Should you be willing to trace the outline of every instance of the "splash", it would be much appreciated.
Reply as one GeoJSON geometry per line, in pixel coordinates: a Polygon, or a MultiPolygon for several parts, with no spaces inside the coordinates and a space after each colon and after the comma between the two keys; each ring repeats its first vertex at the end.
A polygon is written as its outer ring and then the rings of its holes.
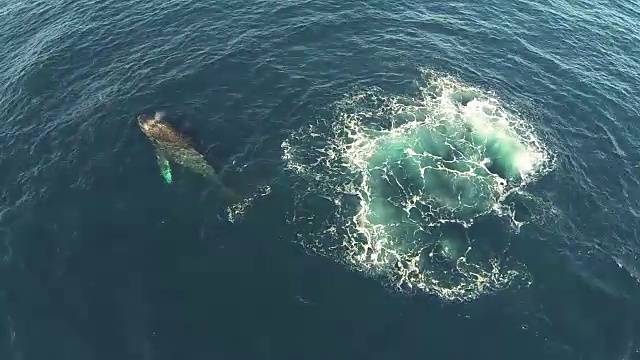
{"type": "Polygon", "coordinates": [[[489,249],[469,236],[469,230],[482,216],[508,217],[517,230],[522,223],[514,217],[514,211],[505,200],[515,193],[523,194],[524,186],[551,170],[550,157],[542,143],[524,120],[504,108],[498,100],[453,78],[425,71],[420,96],[415,99],[390,96],[375,88],[349,95],[336,104],[334,118],[300,129],[282,144],[287,169],[294,179],[293,186],[296,193],[296,209],[290,221],[300,229],[298,241],[311,251],[329,256],[357,270],[382,279],[389,285],[402,291],[421,290],[451,301],[464,301],[505,288],[517,280],[527,280],[526,268],[503,257],[505,249],[489,249]]]}
{"type": "Polygon", "coordinates": [[[246,197],[226,208],[227,219],[230,223],[234,223],[243,219],[246,211],[257,199],[263,197],[267,195],[271,192],[271,187],[268,185],[262,185],[252,194],[250,196],[246,197]]]}

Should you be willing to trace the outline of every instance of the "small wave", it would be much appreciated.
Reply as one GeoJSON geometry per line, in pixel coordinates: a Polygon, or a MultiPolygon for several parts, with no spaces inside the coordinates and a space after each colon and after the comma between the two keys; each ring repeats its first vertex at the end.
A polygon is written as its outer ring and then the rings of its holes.
{"type": "Polygon", "coordinates": [[[263,197],[271,193],[271,186],[267,185],[259,186],[255,192],[249,196],[242,199],[238,202],[230,206],[226,209],[227,215],[227,220],[232,223],[243,219],[246,211],[258,198],[263,197]]]}

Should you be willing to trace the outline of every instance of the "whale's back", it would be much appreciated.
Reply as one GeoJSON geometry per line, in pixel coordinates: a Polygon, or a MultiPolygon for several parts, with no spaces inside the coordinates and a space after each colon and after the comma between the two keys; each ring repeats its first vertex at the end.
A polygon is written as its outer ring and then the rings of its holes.
{"type": "Polygon", "coordinates": [[[139,116],[139,125],[143,132],[152,140],[158,143],[171,144],[175,146],[187,148],[193,148],[193,143],[187,136],[183,134],[170,124],[157,115],[154,117],[139,116]]]}
{"type": "Polygon", "coordinates": [[[169,124],[165,122],[156,122],[155,129],[153,133],[153,139],[157,141],[167,143],[174,144],[181,147],[187,148],[191,148],[193,147],[191,139],[182,134],[169,124]]]}

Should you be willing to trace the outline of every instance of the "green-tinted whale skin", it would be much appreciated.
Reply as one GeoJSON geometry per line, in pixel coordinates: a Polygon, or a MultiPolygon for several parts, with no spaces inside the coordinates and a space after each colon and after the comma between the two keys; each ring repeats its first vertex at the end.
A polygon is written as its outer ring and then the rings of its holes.
{"type": "Polygon", "coordinates": [[[160,168],[161,174],[167,184],[171,184],[172,182],[172,173],[169,161],[168,160],[159,150],[156,150],[156,152],[157,162],[160,168]]]}

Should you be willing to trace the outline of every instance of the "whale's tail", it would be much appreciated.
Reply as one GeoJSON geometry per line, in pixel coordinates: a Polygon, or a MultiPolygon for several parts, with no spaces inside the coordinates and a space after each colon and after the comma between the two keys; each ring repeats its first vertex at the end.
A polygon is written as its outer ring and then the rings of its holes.
{"type": "Polygon", "coordinates": [[[214,182],[214,187],[218,190],[217,192],[221,197],[223,202],[230,204],[234,204],[242,200],[242,196],[235,191],[224,184],[222,179],[218,174],[208,177],[214,182]]]}

